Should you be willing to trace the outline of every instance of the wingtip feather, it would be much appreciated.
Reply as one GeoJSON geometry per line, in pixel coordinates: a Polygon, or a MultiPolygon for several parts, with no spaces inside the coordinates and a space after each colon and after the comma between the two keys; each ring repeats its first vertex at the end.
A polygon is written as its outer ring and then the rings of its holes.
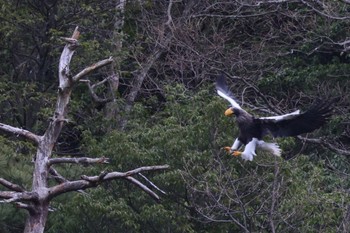
{"type": "Polygon", "coordinates": [[[224,98],[231,103],[232,106],[239,109],[242,109],[235,99],[233,95],[229,89],[227,85],[225,76],[222,74],[221,74],[217,77],[216,82],[216,84],[217,94],[222,97],[224,98]]]}

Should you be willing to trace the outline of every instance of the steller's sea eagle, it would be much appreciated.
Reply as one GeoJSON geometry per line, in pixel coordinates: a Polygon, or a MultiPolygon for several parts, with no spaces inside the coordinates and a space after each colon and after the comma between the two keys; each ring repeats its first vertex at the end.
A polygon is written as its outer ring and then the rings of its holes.
{"type": "Polygon", "coordinates": [[[306,112],[302,113],[298,110],[294,112],[284,115],[258,118],[250,114],[241,108],[241,107],[235,100],[226,83],[225,77],[222,75],[216,79],[216,87],[218,95],[229,101],[232,106],[225,111],[225,116],[230,116],[234,115],[240,132],[238,138],[236,138],[232,146],[224,148],[227,152],[236,156],[241,156],[243,160],[248,160],[252,161],[254,156],[256,155],[255,150],[257,148],[267,151],[277,156],[281,156],[281,151],[279,147],[276,143],[268,143],[262,140],[265,135],[270,134],[274,137],[281,137],[296,136],[301,134],[310,132],[320,127],[325,124],[331,115],[332,108],[331,106],[331,102],[323,102],[319,100],[314,103],[306,112]],[[239,149],[244,145],[246,145],[242,153],[239,149]]]}

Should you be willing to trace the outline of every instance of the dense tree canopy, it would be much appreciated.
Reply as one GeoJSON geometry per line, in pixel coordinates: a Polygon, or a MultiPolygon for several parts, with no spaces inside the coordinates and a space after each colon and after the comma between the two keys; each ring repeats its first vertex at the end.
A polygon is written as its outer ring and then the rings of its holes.
{"type": "MultiPolygon", "coordinates": [[[[76,58],[71,65],[73,73],[98,60],[112,56],[115,60],[113,67],[106,67],[83,80],[75,87],[70,106],[69,123],[65,125],[54,149],[54,156],[104,156],[112,159],[106,170],[126,170],[145,165],[170,164],[170,170],[160,173],[145,173],[139,179],[150,178],[165,192],[158,203],[129,183],[117,181],[99,187],[84,194],[78,193],[67,194],[54,200],[45,232],[350,232],[350,202],[348,178],[350,174],[350,84],[349,47],[350,1],[273,0],[199,1],[195,0],[173,1],[126,1],[34,0],[20,1],[0,0],[0,122],[42,134],[52,116],[58,87],[58,60],[64,44],[61,39],[71,33],[78,24],[82,32],[76,58]],[[231,88],[244,108],[257,115],[278,114],[308,107],[317,98],[334,99],[334,115],[326,126],[310,134],[295,138],[277,139],[283,150],[281,159],[261,152],[251,163],[226,155],[221,148],[232,144],[237,132],[233,121],[224,117],[226,102],[216,96],[213,83],[217,74],[226,73],[231,88]]],[[[36,149],[31,144],[17,137],[0,132],[0,177],[19,183],[24,187],[31,185],[32,161],[36,149]]],[[[14,206],[0,204],[0,232],[23,232],[25,213],[14,206]]],[[[68,178],[75,178],[83,172],[91,174],[101,171],[101,167],[82,167],[71,165],[57,168],[68,178]]]]}

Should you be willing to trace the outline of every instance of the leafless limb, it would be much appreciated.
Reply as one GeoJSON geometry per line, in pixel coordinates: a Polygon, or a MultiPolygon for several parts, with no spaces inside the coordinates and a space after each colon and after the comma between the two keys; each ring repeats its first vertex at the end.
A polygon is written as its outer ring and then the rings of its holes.
{"type": "Polygon", "coordinates": [[[113,101],[114,100],[113,96],[112,98],[102,98],[97,95],[95,91],[95,88],[99,86],[104,84],[105,83],[110,80],[111,77],[108,77],[95,84],[91,85],[91,81],[86,79],[82,80],[81,78],[80,82],[85,82],[87,85],[89,89],[89,91],[94,101],[100,103],[105,103],[113,101]]]}
{"type": "Polygon", "coordinates": [[[342,16],[332,15],[329,14],[324,11],[317,9],[312,3],[320,4],[320,5],[324,6],[323,2],[317,1],[319,0],[313,1],[305,0],[301,0],[301,2],[312,9],[312,10],[325,17],[336,20],[345,20],[350,18],[350,17],[346,16],[342,16]]]}
{"type": "Polygon", "coordinates": [[[81,157],[77,158],[63,158],[59,157],[61,158],[53,158],[49,159],[48,166],[50,166],[54,164],[65,163],[72,163],[85,165],[92,164],[101,163],[106,164],[108,163],[108,159],[104,157],[98,158],[81,157]]]}
{"type": "MultiPolygon", "coordinates": [[[[106,174],[103,178],[103,180],[107,180],[119,178],[123,178],[129,176],[135,175],[141,172],[148,171],[163,170],[169,168],[169,165],[162,165],[158,166],[147,166],[141,167],[125,172],[111,172],[106,174]]],[[[89,179],[89,181],[93,182],[97,182],[101,181],[101,178],[98,176],[90,176],[89,179]]]]}
{"type": "Polygon", "coordinates": [[[79,81],[80,79],[94,71],[100,68],[110,64],[114,61],[112,57],[109,58],[104,60],[102,60],[84,69],[74,76],[72,79],[75,82],[79,81]]]}
{"type": "Polygon", "coordinates": [[[27,139],[35,143],[36,144],[38,144],[41,138],[37,135],[27,130],[23,129],[22,129],[8,125],[1,123],[0,124],[0,130],[13,134],[18,136],[22,136],[27,139]]]}
{"type": "Polygon", "coordinates": [[[265,0],[261,1],[257,0],[258,1],[252,1],[252,6],[254,3],[254,6],[259,6],[263,4],[269,4],[274,3],[272,4],[278,3],[276,4],[283,3],[287,3],[300,2],[300,0],[265,0]]]}
{"type": "MultiPolygon", "coordinates": [[[[70,181],[58,173],[58,171],[51,166],[49,172],[56,181],[56,182],[60,184],[65,182],[69,182],[70,181]]],[[[86,195],[88,194],[84,191],[82,190],[78,190],[76,191],[82,194],[86,195]]]]}
{"type": "Polygon", "coordinates": [[[322,138],[307,138],[300,136],[298,136],[299,139],[305,142],[307,142],[317,144],[322,146],[332,151],[341,155],[350,156],[350,151],[346,149],[343,149],[339,148],[332,143],[327,141],[322,138]]]}
{"type": "Polygon", "coordinates": [[[145,185],[143,184],[139,181],[133,177],[129,176],[128,176],[124,177],[124,178],[137,186],[142,190],[148,194],[154,199],[157,201],[161,200],[160,199],[159,196],[145,185]]]}
{"type": "Polygon", "coordinates": [[[37,194],[33,192],[29,192],[25,191],[24,192],[6,191],[0,191],[0,198],[2,198],[5,200],[0,201],[0,203],[8,203],[20,201],[31,201],[39,199],[37,194]]]}
{"type": "Polygon", "coordinates": [[[9,189],[13,191],[20,192],[24,192],[25,190],[20,186],[4,179],[5,178],[0,178],[0,184],[9,189]]]}
{"type": "Polygon", "coordinates": [[[165,25],[170,26],[170,24],[171,24],[173,20],[171,14],[171,9],[173,4],[173,0],[170,0],[168,6],[167,11],[167,15],[168,19],[166,23],[165,24],[165,25]]]}
{"type": "Polygon", "coordinates": [[[162,190],[158,187],[151,181],[146,177],[142,174],[140,173],[137,174],[142,177],[145,181],[151,185],[151,187],[155,188],[157,190],[163,194],[166,195],[166,192],[162,190]]]}
{"type": "Polygon", "coordinates": [[[58,173],[56,169],[54,169],[51,165],[49,172],[52,176],[59,184],[64,182],[68,182],[70,180],[68,180],[58,173]]]}

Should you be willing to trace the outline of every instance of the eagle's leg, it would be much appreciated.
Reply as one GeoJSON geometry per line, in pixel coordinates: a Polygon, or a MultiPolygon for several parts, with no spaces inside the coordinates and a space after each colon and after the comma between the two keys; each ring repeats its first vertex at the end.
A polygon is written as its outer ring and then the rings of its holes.
{"type": "Polygon", "coordinates": [[[240,153],[242,159],[247,160],[248,160],[252,161],[254,156],[256,156],[255,150],[259,140],[256,138],[252,138],[252,140],[247,143],[243,152],[240,153]]]}
{"type": "Polygon", "coordinates": [[[224,147],[225,151],[229,154],[232,154],[234,156],[240,156],[242,152],[241,152],[237,150],[232,151],[231,148],[232,147],[224,147]]]}
{"type": "Polygon", "coordinates": [[[230,147],[224,147],[224,148],[228,154],[231,154],[235,156],[240,156],[242,152],[238,151],[238,149],[244,144],[237,138],[236,138],[232,146],[230,147]]]}

